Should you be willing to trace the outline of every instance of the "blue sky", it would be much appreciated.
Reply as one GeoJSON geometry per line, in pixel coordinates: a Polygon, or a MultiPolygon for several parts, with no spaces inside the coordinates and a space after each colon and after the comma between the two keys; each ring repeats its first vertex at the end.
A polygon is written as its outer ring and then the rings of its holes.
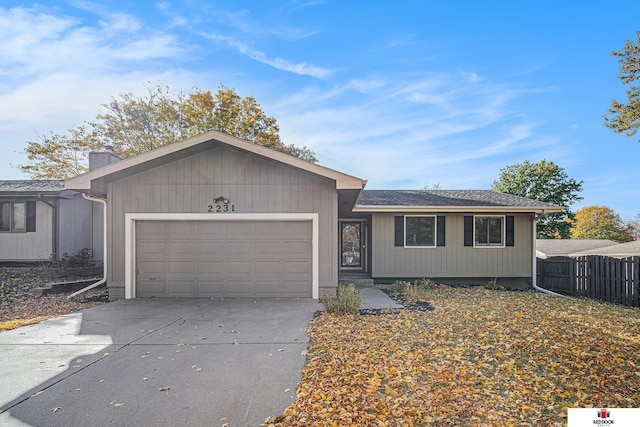
{"type": "Polygon", "coordinates": [[[27,179],[15,166],[27,162],[22,152],[27,142],[48,131],[59,133],[95,117],[101,104],[124,92],[144,93],[147,82],[167,84],[174,92],[196,88],[215,91],[221,83],[236,90],[242,96],[254,96],[267,114],[278,119],[282,141],[314,149],[321,164],[368,180],[368,189],[416,189],[437,184],[446,189],[488,189],[503,167],[512,164],[547,159],[563,167],[571,178],[584,181],[583,201],[572,208],[606,204],[626,219],[640,212],[640,192],[638,188],[640,142],[602,127],[602,117],[613,98],[623,101],[625,88],[618,79],[618,61],[610,55],[639,31],[640,2],[634,1],[322,1],[318,0],[298,1],[43,1],[34,3],[4,0],[0,5],[0,134],[2,150],[0,179],[27,179]]]}

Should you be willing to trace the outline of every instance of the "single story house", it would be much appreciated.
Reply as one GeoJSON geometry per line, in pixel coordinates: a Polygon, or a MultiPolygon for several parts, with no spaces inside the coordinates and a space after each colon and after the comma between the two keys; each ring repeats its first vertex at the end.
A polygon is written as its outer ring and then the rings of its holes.
{"type": "Polygon", "coordinates": [[[94,247],[91,217],[93,203],[84,199],[80,192],[64,189],[64,180],[2,180],[0,184],[0,263],[15,263],[58,260],[66,254],[77,254],[83,250],[93,251],[95,247],[101,255],[102,249],[102,239],[94,247]]]}
{"type": "Polygon", "coordinates": [[[537,257],[543,259],[554,257],[566,257],[571,255],[569,254],[596,249],[616,245],[619,243],[606,239],[537,239],[536,246],[537,257]]]}
{"type": "Polygon", "coordinates": [[[107,281],[111,298],[202,296],[275,296],[316,298],[333,293],[342,277],[367,277],[379,281],[423,277],[445,281],[483,283],[492,278],[505,283],[532,283],[535,273],[535,226],[537,216],[561,211],[562,207],[491,191],[417,191],[365,190],[365,180],[215,131],[209,132],[104,166],[65,181],[65,189],[89,194],[92,199],[106,201],[107,281]]]}
{"type": "Polygon", "coordinates": [[[571,257],[575,257],[591,255],[598,255],[619,258],[623,258],[636,256],[640,256],[640,240],[633,241],[619,244],[617,243],[604,247],[577,252],[569,254],[571,257]]]}

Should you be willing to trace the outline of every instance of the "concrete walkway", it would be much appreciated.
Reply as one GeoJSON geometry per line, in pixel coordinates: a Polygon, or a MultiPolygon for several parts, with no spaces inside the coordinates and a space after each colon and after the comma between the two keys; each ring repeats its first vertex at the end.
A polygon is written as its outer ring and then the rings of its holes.
{"type": "Polygon", "coordinates": [[[357,279],[355,285],[360,293],[361,302],[360,309],[381,309],[385,308],[400,309],[404,308],[402,305],[398,304],[386,294],[374,285],[371,280],[365,280],[359,281],[357,279]]]}

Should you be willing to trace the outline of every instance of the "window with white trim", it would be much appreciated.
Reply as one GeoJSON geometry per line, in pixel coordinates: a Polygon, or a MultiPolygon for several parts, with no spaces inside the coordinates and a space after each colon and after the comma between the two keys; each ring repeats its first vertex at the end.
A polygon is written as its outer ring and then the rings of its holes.
{"type": "Polygon", "coordinates": [[[405,216],[405,247],[436,247],[436,216],[405,216]]]}
{"type": "Polygon", "coordinates": [[[26,231],[26,219],[27,215],[25,202],[0,202],[0,231],[26,231]]]}
{"type": "Polygon", "coordinates": [[[505,246],[505,216],[474,216],[474,246],[493,246],[500,247],[505,246]]]}

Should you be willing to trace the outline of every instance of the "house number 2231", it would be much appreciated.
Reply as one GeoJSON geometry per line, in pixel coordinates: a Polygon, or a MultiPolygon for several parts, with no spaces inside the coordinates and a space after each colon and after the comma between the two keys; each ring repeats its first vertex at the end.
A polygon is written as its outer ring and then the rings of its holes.
{"type": "Polygon", "coordinates": [[[235,206],[232,204],[216,204],[214,205],[208,205],[206,210],[210,213],[214,213],[235,212],[235,206]]]}
{"type": "Polygon", "coordinates": [[[222,196],[211,199],[213,204],[207,206],[207,212],[214,213],[212,212],[219,213],[235,212],[235,205],[231,204],[229,200],[222,196]]]}

